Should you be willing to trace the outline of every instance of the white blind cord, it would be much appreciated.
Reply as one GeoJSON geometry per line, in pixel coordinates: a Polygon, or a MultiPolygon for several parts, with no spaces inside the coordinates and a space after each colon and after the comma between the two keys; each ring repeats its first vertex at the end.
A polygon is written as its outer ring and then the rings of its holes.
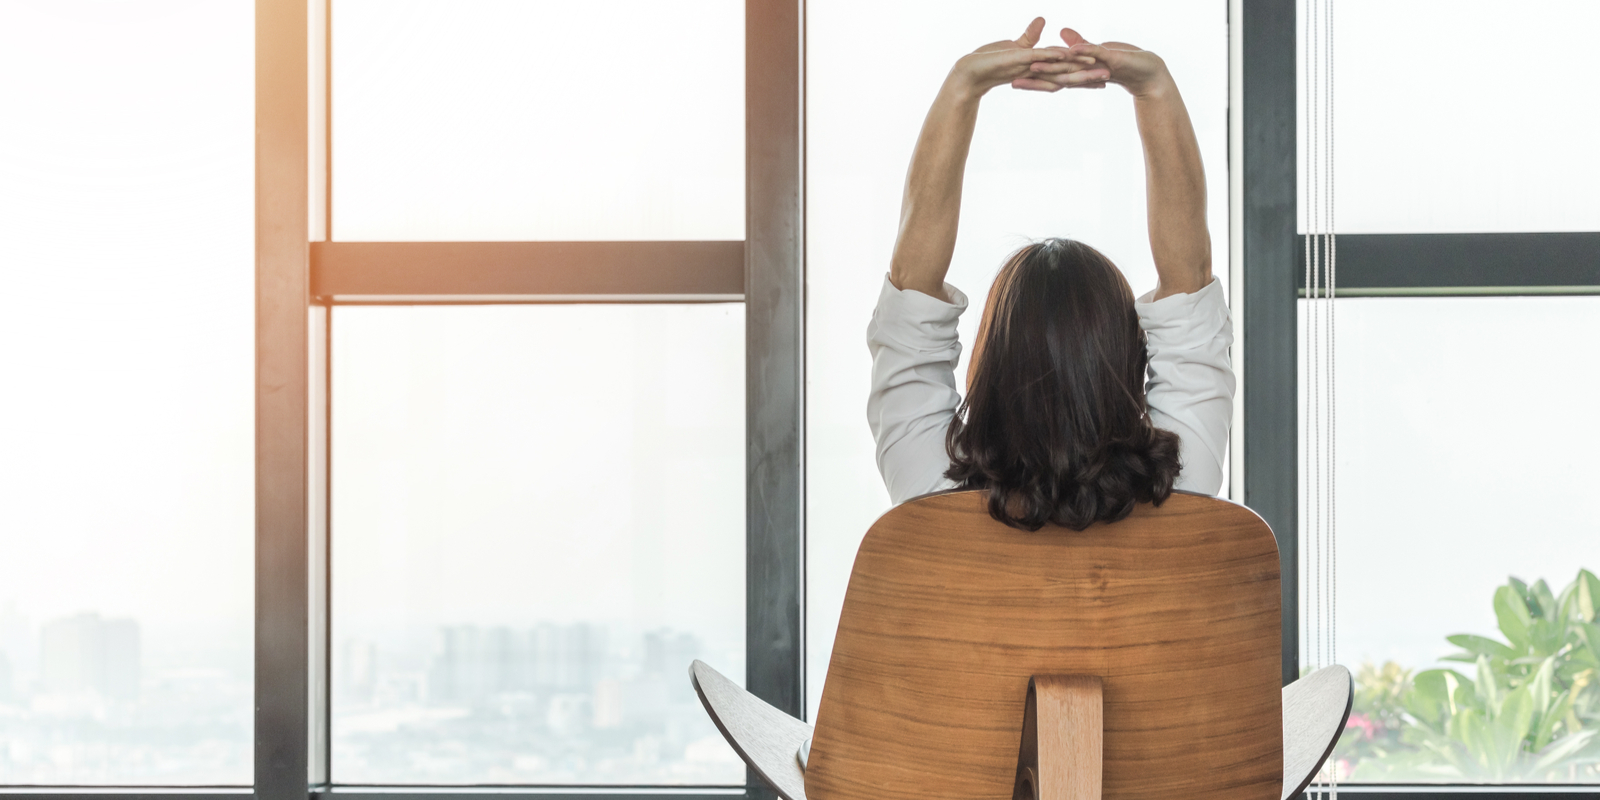
{"type": "MultiPolygon", "coordinates": [[[[1304,244],[1306,297],[1305,312],[1305,445],[1302,459],[1304,518],[1300,572],[1302,576],[1301,653],[1311,670],[1337,663],[1336,408],[1335,359],[1336,238],[1334,232],[1334,122],[1333,0],[1303,0],[1303,143],[1306,161],[1303,201],[1306,236],[1304,244]]],[[[1307,793],[1311,796],[1337,798],[1338,759],[1333,754],[1307,793]]]]}

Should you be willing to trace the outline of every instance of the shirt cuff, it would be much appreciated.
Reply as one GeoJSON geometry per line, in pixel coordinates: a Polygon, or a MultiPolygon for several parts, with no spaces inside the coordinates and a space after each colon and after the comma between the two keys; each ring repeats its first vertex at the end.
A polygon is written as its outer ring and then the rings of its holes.
{"type": "Polygon", "coordinates": [[[1153,289],[1136,299],[1136,309],[1142,319],[1165,321],[1178,317],[1187,316],[1199,305],[1226,304],[1220,283],[1215,275],[1206,286],[1194,293],[1177,293],[1158,300],[1153,300],[1156,289],[1153,289]]]}
{"type": "Polygon", "coordinates": [[[943,287],[953,302],[946,302],[915,290],[903,290],[896,288],[886,274],[874,315],[873,338],[891,341],[920,350],[944,347],[957,338],[957,322],[968,305],[968,297],[957,288],[947,283],[943,287]]]}

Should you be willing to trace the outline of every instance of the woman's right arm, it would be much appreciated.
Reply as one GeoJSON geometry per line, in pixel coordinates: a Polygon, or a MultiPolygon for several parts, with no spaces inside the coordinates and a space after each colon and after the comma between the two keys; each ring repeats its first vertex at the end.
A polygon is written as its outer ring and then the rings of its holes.
{"type": "Polygon", "coordinates": [[[1035,19],[1019,39],[991,43],[960,59],[950,71],[924,122],[913,155],[904,191],[899,231],[891,261],[890,280],[900,290],[914,290],[948,302],[944,284],[956,240],[964,170],[982,96],[991,89],[1007,83],[1022,89],[1049,91],[1108,79],[1106,70],[1092,68],[1094,58],[1081,55],[1071,56],[1062,48],[1035,49],[1044,25],[1043,18],[1035,19]],[[1037,64],[1060,62],[1077,58],[1073,65],[1058,67],[1072,72],[1055,75],[1055,81],[1043,82],[1032,68],[1037,64]]]}

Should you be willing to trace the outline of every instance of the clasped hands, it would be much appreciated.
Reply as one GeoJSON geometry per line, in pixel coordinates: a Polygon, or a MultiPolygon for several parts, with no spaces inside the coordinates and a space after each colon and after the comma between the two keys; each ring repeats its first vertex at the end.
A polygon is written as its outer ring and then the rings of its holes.
{"type": "Polygon", "coordinates": [[[957,87],[978,96],[997,86],[1008,84],[1019,90],[1053,92],[1066,88],[1104,88],[1109,82],[1120,85],[1137,98],[1160,95],[1172,82],[1165,63],[1155,54],[1121,42],[1089,43],[1073,29],[1063,28],[1060,34],[1065,46],[1037,47],[1045,24],[1044,18],[1035,18],[1019,39],[996,42],[979,48],[958,61],[947,80],[957,82],[957,87]]]}

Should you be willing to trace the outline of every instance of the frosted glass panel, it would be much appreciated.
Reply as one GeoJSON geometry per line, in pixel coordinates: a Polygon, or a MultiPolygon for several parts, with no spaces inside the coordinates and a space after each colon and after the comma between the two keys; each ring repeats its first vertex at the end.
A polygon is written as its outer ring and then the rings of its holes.
{"type": "MultiPolygon", "coordinates": [[[[1337,300],[1337,387],[1338,655],[1359,675],[1353,722],[1338,755],[1350,780],[1369,782],[1600,783],[1593,748],[1536,768],[1538,760],[1600,722],[1600,688],[1579,673],[1593,674],[1594,656],[1587,646],[1568,647],[1584,625],[1564,613],[1531,612],[1555,639],[1523,648],[1497,611],[1497,590],[1514,578],[1531,585],[1542,579],[1557,597],[1583,569],[1600,572],[1600,513],[1592,501],[1600,472],[1593,455],[1600,447],[1600,427],[1584,400],[1600,393],[1600,377],[1586,365],[1600,346],[1600,297],[1505,298],[1370,298],[1337,300]],[[1468,633],[1513,647],[1489,664],[1501,697],[1526,684],[1544,658],[1554,652],[1551,704],[1577,681],[1571,717],[1555,709],[1549,732],[1512,733],[1500,767],[1472,737],[1471,713],[1486,716],[1479,693],[1491,694],[1471,656],[1466,662],[1440,660],[1463,650],[1447,638],[1468,633]],[[1455,705],[1428,706],[1426,669],[1456,669],[1462,693],[1455,705]]],[[[1496,736],[1514,724],[1514,713],[1488,723],[1496,736]]]]}
{"type": "Polygon", "coordinates": [[[1600,92],[1593,88],[1592,32],[1600,26],[1600,5],[1589,0],[1530,0],[1514,3],[1490,0],[1341,0],[1335,4],[1336,231],[1351,233],[1400,233],[1600,231],[1600,204],[1594,192],[1600,181],[1600,92]],[[1576,83],[1552,76],[1572,76],[1576,83]]]}
{"type": "Polygon", "coordinates": [[[249,785],[252,780],[254,317],[253,5],[245,0],[117,3],[44,0],[0,3],[0,393],[0,784],[143,785],[249,785]]]}
{"type": "Polygon", "coordinates": [[[702,710],[686,677],[689,662],[700,657],[737,681],[744,673],[744,310],[742,304],[339,308],[333,324],[333,778],[340,783],[743,785],[745,769],[702,710]]]}
{"type": "MultiPolygon", "coordinates": [[[[847,578],[860,538],[889,502],[877,471],[865,413],[870,365],[864,333],[891,257],[907,163],[927,109],[956,58],[986,43],[1018,36],[1041,7],[1023,2],[852,2],[813,0],[807,4],[808,447],[808,693],[812,709],[820,697],[847,578]],[[916,47],[883,48],[884,30],[916,47]],[[862,75],[894,74],[893,91],[862,75]]],[[[1121,267],[1138,294],[1154,287],[1155,274],[1147,239],[1142,154],[1129,95],[1119,88],[1039,94],[1000,88],[985,96],[968,165],[960,230],[949,280],[974,300],[959,329],[963,342],[971,343],[987,290],[1005,255],[1033,238],[1065,235],[1099,247],[1121,267]]],[[[1163,55],[1178,82],[1193,119],[1208,172],[1214,265],[1226,281],[1228,45],[1225,2],[1144,1],[1072,6],[1072,17],[1046,15],[1048,36],[1068,25],[1092,39],[1128,41],[1163,55]]]]}
{"type": "Polygon", "coordinates": [[[334,237],[341,240],[736,240],[744,237],[744,20],[741,0],[573,2],[562,0],[337,0],[333,6],[334,237]]]}

